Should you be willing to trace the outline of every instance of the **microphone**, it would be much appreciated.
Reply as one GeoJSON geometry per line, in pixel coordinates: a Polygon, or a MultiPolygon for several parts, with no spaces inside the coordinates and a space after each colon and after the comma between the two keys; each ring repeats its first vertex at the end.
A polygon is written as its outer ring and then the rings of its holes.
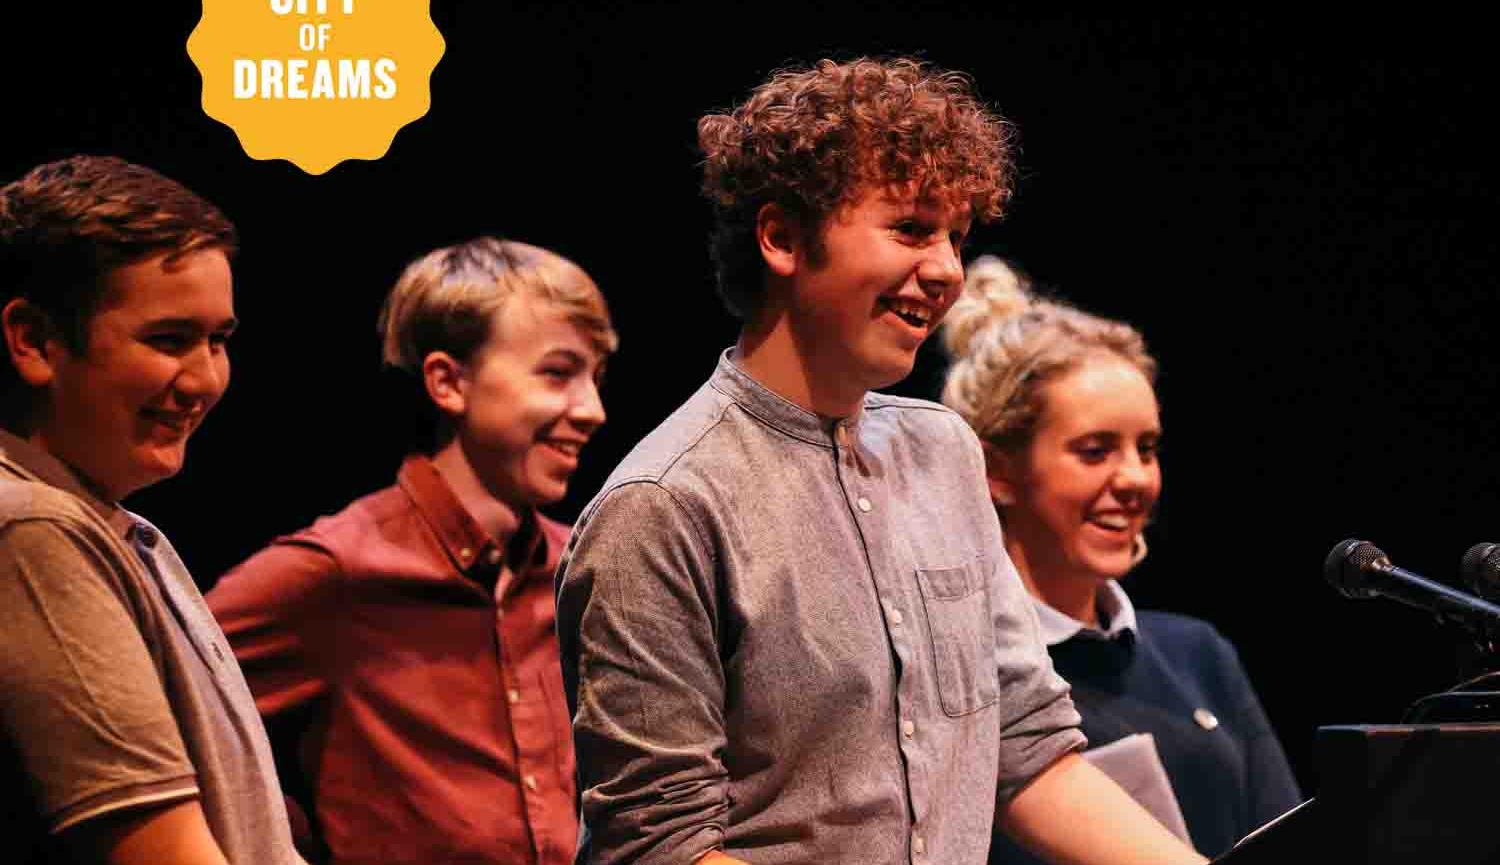
{"type": "Polygon", "coordinates": [[[1470,548],[1462,557],[1461,572],[1467,585],[1480,597],[1492,601],[1500,600],[1500,544],[1490,543],[1479,543],[1470,548]]]}
{"type": "Polygon", "coordinates": [[[1393,565],[1382,551],[1369,542],[1350,538],[1334,546],[1324,563],[1324,574],[1329,583],[1346,597],[1360,599],[1380,596],[1445,617],[1494,623],[1500,622],[1500,607],[1494,604],[1393,565]]]}

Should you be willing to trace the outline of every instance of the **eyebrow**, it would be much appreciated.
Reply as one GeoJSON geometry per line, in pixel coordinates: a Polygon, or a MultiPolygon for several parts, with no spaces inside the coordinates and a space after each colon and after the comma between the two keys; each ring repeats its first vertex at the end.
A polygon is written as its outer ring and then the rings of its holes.
{"type": "MultiPolygon", "coordinates": [[[[201,329],[201,324],[199,320],[188,317],[178,317],[153,320],[146,323],[148,328],[166,328],[196,330],[201,329]]],[[[228,330],[234,330],[238,328],[240,323],[236,317],[231,317],[206,330],[213,332],[228,330]]]]}
{"type": "Polygon", "coordinates": [[[548,349],[540,359],[545,360],[558,355],[582,365],[586,365],[603,360],[597,356],[583,352],[575,348],[561,346],[548,349]]]}

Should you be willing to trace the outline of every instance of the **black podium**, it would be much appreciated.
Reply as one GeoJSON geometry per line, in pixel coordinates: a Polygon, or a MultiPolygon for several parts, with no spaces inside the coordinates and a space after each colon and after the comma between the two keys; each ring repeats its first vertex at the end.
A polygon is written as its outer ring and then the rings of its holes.
{"type": "Polygon", "coordinates": [[[1261,828],[1214,861],[1215,865],[1299,865],[1303,863],[1362,863],[1376,865],[1500,865],[1500,724],[1456,724],[1337,726],[1319,728],[1317,738],[1320,784],[1317,797],[1261,828]]]}

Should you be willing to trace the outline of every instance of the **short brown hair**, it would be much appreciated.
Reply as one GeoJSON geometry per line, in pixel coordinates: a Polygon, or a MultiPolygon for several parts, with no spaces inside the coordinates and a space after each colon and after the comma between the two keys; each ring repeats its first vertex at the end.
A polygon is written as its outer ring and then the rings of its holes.
{"type": "Polygon", "coordinates": [[[602,356],[612,353],[619,345],[604,297],[588,274],[571,261],[542,247],[491,237],[482,237],[430,252],[407,265],[385,301],[378,319],[385,363],[419,376],[426,356],[435,351],[444,351],[465,362],[490,338],[494,316],[515,293],[522,291],[565,307],[571,320],[586,333],[602,356]]]}
{"type": "MultiPolygon", "coordinates": [[[[19,296],[43,311],[73,351],[86,350],[88,325],[104,292],[104,278],[114,269],[166,252],[172,259],[200,249],[217,248],[232,256],[236,246],[235,226],[213,205],[179,183],[152,170],[115,157],[81,155],[41,165],[0,189],[0,307],[19,296]]],[[[7,354],[5,370],[15,375],[7,354]]]]}
{"type": "MultiPolygon", "coordinates": [[[[0,307],[20,297],[41,311],[68,348],[80,354],[89,348],[89,323],[97,311],[111,271],[165,252],[170,260],[200,249],[218,249],[233,257],[237,242],[233,224],[215,207],[173,179],[114,156],[74,156],[40,165],[0,189],[0,307]]],[[[8,416],[19,409],[12,403],[22,385],[8,352],[0,351],[6,358],[0,366],[0,396],[8,416]]]]}
{"type": "Polygon", "coordinates": [[[779,204],[809,227],[821,226],[826,217],[872,184],[911,187],[919,198],[934,198],[951,207],[966,205],[980,222],[998,218],[1012,190],[1011,126],[979,102],[966,75],[942,70],[912,58],[878,59],[863,58],[841,64],[823,59],[810,68],[778,70],[743,103],[727,113],[708,114],[698,122],[698,140],[704,156],[703,192],[715,206],[715,227],[710,241],[721,295],[731,312],[745,319],[755,314],[764,298],[763,266],[754,232],[758,211],[767,203],[779,204]]]}
{"type": "Polygon", "coordinates": [[[941,401],[960,414],[989,446],[1002,453],[1015,453],[1029,445],[1042,412],[1042,388],[1049,382],[1077,368],[1090,356],[1109,355],[1126,361],[1154,383],[1157,366],[1140,332],[1126,323],[1096,316],[1059,301],[1035,297],[1029,281],[1000,258],[985,255],[968,266],[964,290],[943,322],[943,338],[952,359],[941,401]]]}

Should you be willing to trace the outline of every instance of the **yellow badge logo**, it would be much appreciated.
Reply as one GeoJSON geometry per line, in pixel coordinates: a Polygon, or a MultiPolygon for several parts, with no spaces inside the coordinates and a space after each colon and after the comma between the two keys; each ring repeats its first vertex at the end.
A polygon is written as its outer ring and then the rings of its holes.
{"type": "Polygon", "coordinates": [[[322,174],[345,159],[380,159],[400,128],[426,114],[430,103],[429,77],[444,51],[444,41],[428,13],[428,0],[203,0],[203,16],[188,40],[187,51],[203,77],[202,105],[206,114],[234,129],[246,153],[253,159],[287,159],[311,174],[322,174]]]}

